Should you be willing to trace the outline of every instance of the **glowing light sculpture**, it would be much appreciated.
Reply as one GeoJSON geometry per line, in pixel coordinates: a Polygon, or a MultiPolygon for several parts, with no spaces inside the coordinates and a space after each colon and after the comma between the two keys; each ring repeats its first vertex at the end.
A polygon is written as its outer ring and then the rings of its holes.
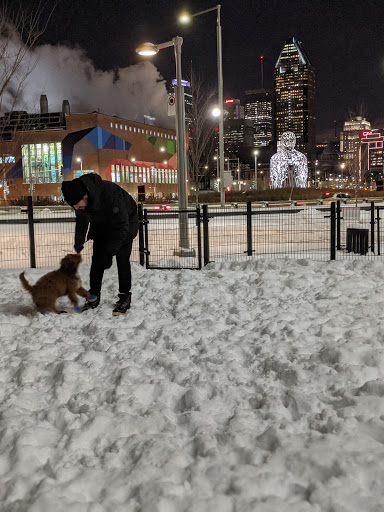
{"type": "Polygon", "coordinates": [[[280,146],[277,152],[271,157],[270,164],[270,176],[272,184],[272,188],[295,187],[305,188],[306,186],[308,175],[307,157],[302,153],[294,149],[296,142],[296,135],[292,132],[288,131],[281,134],[280,146]]]}

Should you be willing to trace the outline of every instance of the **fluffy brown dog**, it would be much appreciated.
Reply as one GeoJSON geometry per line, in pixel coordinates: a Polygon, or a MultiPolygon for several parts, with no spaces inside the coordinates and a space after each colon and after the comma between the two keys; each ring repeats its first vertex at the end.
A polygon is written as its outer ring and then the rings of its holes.
{"type": "Polygon", "coordinates": [[[84,297],[88,299],[90,294],[81,285],[80,277],[77,273],[79,265],[82,260],[80,254],[67,254],[61,261],[61,265],[59,269],[48,273],[40,278],[32,287],[26,279],[23,272],[19,276],[23,287],[31,293],[34,302],[37,308],[41,313],[50,312],[59,313],[55,305],[56,301],[59,297],[67,295],[75,307],[78,308],[78,300],[77,295],[84,297]]]}

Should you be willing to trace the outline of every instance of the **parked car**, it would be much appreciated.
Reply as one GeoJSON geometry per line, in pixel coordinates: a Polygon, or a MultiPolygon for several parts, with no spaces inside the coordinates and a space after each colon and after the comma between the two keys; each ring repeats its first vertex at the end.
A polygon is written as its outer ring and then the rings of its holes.
{"type": "Polygon", "coordinates": [[[324,199],[332,200],[333,201],[342,200],[353,199],[351,195],[347,193],[337,192],[331,193],[333,192],[327,191],[324,194],[324,199]]]}
{"type": "Polygon", "coordinates": [[[155,212],[167,212],[170,210],[172,210],[172,206],[170,204],[166,203],[167,204],[163,203],[165,204],[157,204],[153,205],[153,208],[155,212]]]}

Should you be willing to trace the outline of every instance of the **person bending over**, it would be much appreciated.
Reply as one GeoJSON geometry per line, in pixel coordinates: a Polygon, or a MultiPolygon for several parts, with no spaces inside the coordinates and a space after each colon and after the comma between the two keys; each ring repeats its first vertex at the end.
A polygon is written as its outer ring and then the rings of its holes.
{"type": "Polygon", "coordinates": [[[83,250],[85,240],[93,239],[93,252],[90,273],[90,296],[81,311],[96,308],[100,302],[102,283],[104,271],[112,266],[112,256],[116,256],[119,286],[118,300],[113,311],[113,315],[119,315],[125,313],[131,306],[131,272],[130,259],[132,247],[132,243],[138,232],[138,218],[136,202],[128,193],[115,183],[102,180],[98,174],[87,174],[71,181],[63,181],[62,186],[62,191],[65,201],[75,209],[76,217],[75,240],[74,250],[79,253],[83,250]]]}

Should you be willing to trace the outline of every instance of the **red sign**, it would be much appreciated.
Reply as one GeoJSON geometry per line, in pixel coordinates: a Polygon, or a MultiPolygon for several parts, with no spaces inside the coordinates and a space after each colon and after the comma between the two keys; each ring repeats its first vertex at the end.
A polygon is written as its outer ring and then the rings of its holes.
{"type": "Polygon", "coordinates": [[[232,103],[234,103],[234,99],[228,99],[224,101],[225,104],[232,103]]]}
{"type": "Polygon", "coordinates": [[[373,135],[373,131],[370,131],[366,130],[361,132],[361,137],[365,138],[369,136],[369,135],[373,135]]]}

